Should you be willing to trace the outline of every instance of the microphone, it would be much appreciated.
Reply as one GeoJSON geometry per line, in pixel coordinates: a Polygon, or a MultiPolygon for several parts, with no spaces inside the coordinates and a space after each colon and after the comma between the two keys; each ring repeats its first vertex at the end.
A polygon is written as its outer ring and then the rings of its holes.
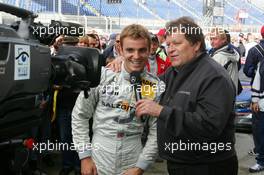
{"type": "Polygon", "coordinates": [[[134,91],[136,99],[136,101],[140,101],[138,100],[142,99],[141,92],[141,80],[140,73],[142,72],[135,71],[133,72],[131,72],[130,77],[130,82],[133,86],[134,91]]]}
{"type": "MultiPolygon", "coordinates": [[[[136,101],[140,101],[138,100],[142,99],[141,90],[141,75],[140,77],[141,72],[137,71],[134,71],[130,73],[130,82],[133,86],[134,91],[135,95],[136,101]]],[[[144,122],[145,122],[145,117],[141,117],[141,121],[144,122]]]]}

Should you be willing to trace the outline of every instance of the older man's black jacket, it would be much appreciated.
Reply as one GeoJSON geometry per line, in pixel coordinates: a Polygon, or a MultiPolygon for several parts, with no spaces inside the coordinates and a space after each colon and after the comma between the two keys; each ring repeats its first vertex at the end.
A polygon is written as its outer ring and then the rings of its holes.
{"type": "Polygon", "coordinates": [[[167,70],[164,75],[160,77],[166,84],[166,90],[163,95],[160,102],[164,107],[158,119],[158,139],[159,153],[162,158],[178,163],[190,164],[214,162],[224,160],[236,155],[234,148],[234,112],[235,88],[230,77],[224,68],[205,53],[203,53],[196,59],[190,63],[183,66],[179,71],[172,67],[167,70]]]}

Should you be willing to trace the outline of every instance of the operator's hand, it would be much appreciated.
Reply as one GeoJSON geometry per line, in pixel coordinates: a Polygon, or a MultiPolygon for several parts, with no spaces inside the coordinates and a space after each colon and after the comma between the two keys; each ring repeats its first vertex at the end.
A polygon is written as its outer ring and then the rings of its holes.
{"type": "Polygon", "coordinates": [[[255,113],[259,112],[259,107],[258,102],[252,102],[250,107],[253,112],[255,113]]]}
{"type": "Polygon", "coordinates": [[[121,66],[123,61],[123,57],[121,56],[116,57],[112,62],[111,62],[106,65],[106,67],[111,69],[112,71],[116,72],[120,72],[121,70],[121,66]]]}
{"type": "Polygon", "coordinates": [[[44,100],[43,99],[40,103],[39,109],[40,108],[41,109],[45,109],[47,107],[48,103],[48,101],[44,100]]]}
{"type": "Polygon", "coordinates": [[[96,166],[91,157],[88,157],[81,160],[81,174],[84,175],[98,175],[96,166]]]}
{"type": "Polygon", "coordinates": [[[121,175],[142,175],[144,172],[141,168],[135,167],[133,168],[128,169],[121,175]]]}
{"type": "Polygon", "coordinates": [[[161,112],[163,108],[164,107],[160,105],[156,102],[152,100],[147,99],[143,99],[136,102],[136,116],[139,117],[143,116],[144,115],[149,115],[155,117],[159,117],[161,112]]]}
{"type": "Polygon", "coordinates": [[[56,90],[60,90],[64,87],[57,85],[53,85],[53,89],[56,90]]]}

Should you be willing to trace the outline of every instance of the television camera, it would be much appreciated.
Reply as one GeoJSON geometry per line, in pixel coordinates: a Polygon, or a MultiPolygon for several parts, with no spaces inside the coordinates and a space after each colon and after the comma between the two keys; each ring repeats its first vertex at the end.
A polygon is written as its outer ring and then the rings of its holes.
{"type": "Polygon", "coordinates": [[[44,94],[49,94],[54,84],[70,88],[75,91],[79,91],[84,90],[86,95],[90,87],[94,87],[99,84],[101,72],[102,60],[98,50],[96,49],[66,46],[60,48],[57,56],[51,56],[49,47],[46,45],[52,43],[58,35],[62,34],[79,36],[79,33],[69,32],[74,28],[79,28],[83,26],[72,23],[56,21],[52,21],[48,28],[40,23],[34,23],[34,19],[38,16],[30,11],[5,4],[0,3],[0,11],[7,12],[20,18],[22,20],[11,25],[0,24],[0,102],[0,150],[8,148],[18,140],[17,138],[28,137],[23,135],[33,127],[39,125],[42,119],[41,115],[44,110],[40,108],[41,100],[44,94]],[[50,29],[57,32],[52,33],[50,29]]]}

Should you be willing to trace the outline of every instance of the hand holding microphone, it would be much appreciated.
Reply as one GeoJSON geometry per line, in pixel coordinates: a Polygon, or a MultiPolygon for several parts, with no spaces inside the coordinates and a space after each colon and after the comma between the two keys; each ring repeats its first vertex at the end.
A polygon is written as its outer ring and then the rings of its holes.
{"type": "Polygon", "coordinates": [[[144,115],[149,115],[158,117],[160,114],[163,107],[157,103],[155,101],[146,99],[142,99],[141,90],[141,79],[140,72],[131,72],[130,77],[130,82],[133,86],[134,91],[137,103],[136,104],[136,115],[137,117],[141,117],[141,121],[144,122],[145,118],[144,115]]]}

